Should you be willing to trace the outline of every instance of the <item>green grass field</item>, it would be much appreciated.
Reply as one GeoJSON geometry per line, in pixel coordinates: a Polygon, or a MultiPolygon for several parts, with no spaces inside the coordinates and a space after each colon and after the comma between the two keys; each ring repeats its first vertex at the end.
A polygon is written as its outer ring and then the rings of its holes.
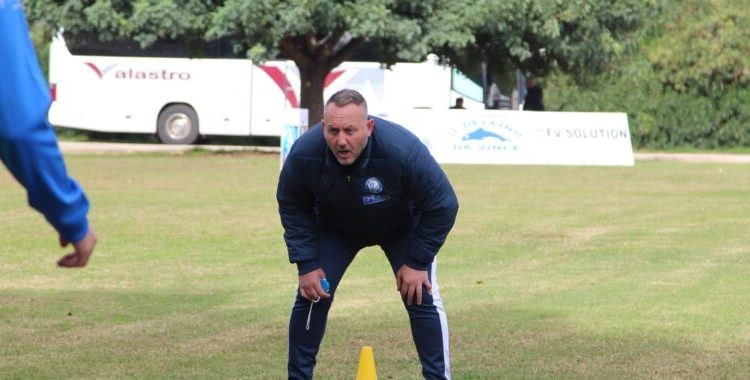
{"type": "MultiPolygon", "coordinates": [[[[439,279],[451,326],[453,376],[457,379],[548,378],[746,378],[750,372],[750,171],[747,165],[715,164],[639,163],[633,168],[509,166],[445,166],[462,203],[457,224],[440,254],[439,279]]],[[[61,254],[52,229],[26,205],[25,194],[4,169],[0,171],[0,378],[284,378],[288,315],[296,283],[296,269],[288,263],[274,197],[279,163],[276,155],[246,154],[209,154],[204,152],[184,155],[68,155],[69,171],[84,185],[92,202],[91,220],[101,238],[94,258],[85,270],[62,270],[53,265],[61,254]]],[[[420,379],[419,364],[392,275],[380,249],[363,250],[345,277],[332,310],[316,373],[318,378],[353,379],[361,345],[373,345],[379,377],[387,379],[420,379]]]]}

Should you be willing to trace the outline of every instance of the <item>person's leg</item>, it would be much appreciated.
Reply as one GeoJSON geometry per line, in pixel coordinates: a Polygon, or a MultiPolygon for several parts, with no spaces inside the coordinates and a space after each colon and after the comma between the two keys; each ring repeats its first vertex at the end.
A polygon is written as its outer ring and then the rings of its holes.
{"type": "Polygon", "coordinates": [[[298,288],[290,319],[288,349],[288,373],[289,379],[311,379],[316,362],[316,358],[325,330],[328,312],[332,303],[336,289],[346,269],[362,246],[355,240],[343,234],[329,231],[321,231],[319,238],[319,262],[330,284],[330,290],[331,298],[323,299],[316,303],[312,303],[301,296],[298,288]]]}
{"type": "MultiPolygon", "coordinates": [[[[437,264],[434,260],[428,270],[428,277],[432,286],[432,295],[428,294],[426,288],[423,288],[422,304],[404,305],[408,311],[413,338],[422,367],[423,376],[427,379],[450,379],[449,333],[447,319],[442,299],[440,295],[436,272],[437,264]]],[[[381,243],[395,275],[399,268],[403,265],[411,238],[411,234],[405,234],[381,243]]]]}

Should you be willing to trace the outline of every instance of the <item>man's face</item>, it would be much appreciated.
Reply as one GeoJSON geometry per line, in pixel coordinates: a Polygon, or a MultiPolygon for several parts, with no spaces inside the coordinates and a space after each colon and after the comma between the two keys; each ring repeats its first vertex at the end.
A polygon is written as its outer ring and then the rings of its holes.
{"type": "Polygon", "coordinates": [[[331,103],[325,109],[322,123],[325,137],[328,146],[338,161],[342,165],[350,165],[356,161],[366,146],[374,127],[374,121],[367,118],[362,107],[352,103],[339,107],[335,104],[331,103]]]}

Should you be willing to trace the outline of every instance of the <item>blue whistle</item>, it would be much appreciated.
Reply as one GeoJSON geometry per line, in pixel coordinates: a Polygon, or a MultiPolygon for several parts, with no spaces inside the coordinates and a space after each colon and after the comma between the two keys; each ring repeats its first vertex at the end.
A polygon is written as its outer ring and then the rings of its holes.
{"type": "Polygon", "coordinates": [[[330,284],[326,278],[322,278],[320,282],[323,289],[326,293],[328,293],[330,289],[330,284]]]}

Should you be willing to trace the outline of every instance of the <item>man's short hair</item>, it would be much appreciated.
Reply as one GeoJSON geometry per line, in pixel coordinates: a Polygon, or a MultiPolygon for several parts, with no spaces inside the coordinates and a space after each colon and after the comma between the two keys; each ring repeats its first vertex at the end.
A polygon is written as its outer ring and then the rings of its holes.
{"type": "Polygon", "coordinates": [[[354,104],[362,107],[366,118],[368,114],[367,103],[365,99],[358,91],[351,89],[342,89],[333,94],[325,103],[326,108],[330,104],[334,104],[339,107],[342,107],[348,104],[354,104]]]}

